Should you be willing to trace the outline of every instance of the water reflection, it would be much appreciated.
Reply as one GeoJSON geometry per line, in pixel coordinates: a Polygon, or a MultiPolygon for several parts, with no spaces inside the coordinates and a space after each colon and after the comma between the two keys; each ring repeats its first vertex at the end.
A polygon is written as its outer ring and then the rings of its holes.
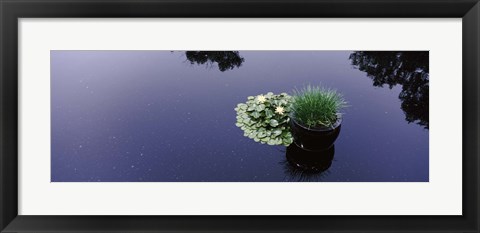
{"type": "Polygon", "coordinates": [[[328,170],[332,164],[335,152],[335,147],[333,144],[329,149],[322,151],[308,151],[303,149],[292,143],[286,150],[286,160],[283,162],[285,173],[287,176],[288,181],[320,181],[324,177],[329,174],[328,170]]]}
{"type": "Polygon", "coordinates": [[[219,70],[223,72],[227,70],[232,70],[232,69],[240,67],[244,61],[244,58],[240,56],[239,51],[186,51],[185,53],[188,60],[192,64],[197,64],[201,65],[205,64],[210,65],[217,63],[219,70]]]}
{"type": "Polygon", "coordinates": [[[406,121],[410,123],[414,122],[428,129],[429,125],[429,51],[389,52],[384,51],[378,52],[367,51],[363,52],[357,51],[352,53],[349,57],[353,65],[361,71],[366,72],[368,77],[373,80],[373,85],[377,87],[382,87],[387,84],[390,89],[396,85],[402,85],[402,90],[399,95],[401,102],[401,108],[404,112],[406,117],[406,121]]]}

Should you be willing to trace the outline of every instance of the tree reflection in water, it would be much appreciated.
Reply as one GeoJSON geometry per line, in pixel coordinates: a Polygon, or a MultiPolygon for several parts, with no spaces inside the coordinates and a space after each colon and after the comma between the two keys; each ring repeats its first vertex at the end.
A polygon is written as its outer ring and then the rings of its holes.
{"type": "Polygon", "coordinates": [[[239,51],[186,51],[185,53],[188,61],[192,64],[200,64],[198,65],[208,64],[213,65],[211,64],[218,63],[218,69],[223,72],[227,70],[232,70],[241,66],[244,61],[244,58],[240,56],[239,51]]]}
{"type": "Polygon", "coordinates": [[[399,95],[401,102],[401,108],[404,112],[406,116],[406,121],[410,123],[414,122],[428,129],[429,125],[429,51],[415,51],[397,52],[389,51],[371,52],[367,51],[363,52],[358,51],[352,53],[349,57],[353,65],[361,71],[366,72],[368,77],[373,80],[373,85],[377,87],[382,87],[387,84],[391,88],[396,85],[402,85],[402,90],[399,95]]]}

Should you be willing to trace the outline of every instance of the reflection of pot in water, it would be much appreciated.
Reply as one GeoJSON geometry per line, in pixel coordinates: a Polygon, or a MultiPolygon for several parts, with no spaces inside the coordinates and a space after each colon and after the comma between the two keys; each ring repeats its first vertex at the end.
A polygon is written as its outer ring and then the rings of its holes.
{"type": "Polygon", "coordinates": [[[326,171],[331,166],[334,156],[335,150],[334,145],[327,149],[322,151],[308,151],[303,149],[299,147],[293,142],[286,150],[286,157],[289,164],[292,168],[300,172],[304,173],[313,174],[317,174],[326,171]]]}

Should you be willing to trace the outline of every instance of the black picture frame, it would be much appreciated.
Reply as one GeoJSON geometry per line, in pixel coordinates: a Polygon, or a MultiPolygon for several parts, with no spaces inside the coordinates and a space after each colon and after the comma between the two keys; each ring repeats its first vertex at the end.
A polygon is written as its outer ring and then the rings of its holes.
{"type": "Polygon", "coordinates": [[[0,103],[0,232],[7,232],[375,232],[479,232],[479,158],[478,154],[479,110],[479,42],[480,6],[478,0],[284,0],[141,0],[119,0],[115,1],[103,0],[0,0],[1,23],[0,28],[0,67],[1,71],[0,86],[1,90],[0,103]],[[18,18],[56,18],[58,17],[104,18],[109,17],[259,17],[304,17],[313,18],[320,17],[351,18],[355,17],[384,18],[462,18],[463,81],[463,133],[463,216],[457,216],[30,216],[18,215],[18,96],[17,72],[18,68],[18,18]]]}

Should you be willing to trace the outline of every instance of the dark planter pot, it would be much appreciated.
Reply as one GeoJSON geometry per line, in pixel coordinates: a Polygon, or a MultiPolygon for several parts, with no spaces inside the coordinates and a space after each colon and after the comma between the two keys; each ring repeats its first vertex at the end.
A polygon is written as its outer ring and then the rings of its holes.
{"type": "Polygon", "coordinates": [[[295,119],[291,118],[290,123],[291,127],[292,135],[294,139],[294,143],[299,147],[305,150],[316,151],[321,151],[326,150],[332,146],[339,135],[341,128],[342,119],[339,115],[337,122],[331,127],[313,128],[309,128],[298,123],[295,119]]]}

